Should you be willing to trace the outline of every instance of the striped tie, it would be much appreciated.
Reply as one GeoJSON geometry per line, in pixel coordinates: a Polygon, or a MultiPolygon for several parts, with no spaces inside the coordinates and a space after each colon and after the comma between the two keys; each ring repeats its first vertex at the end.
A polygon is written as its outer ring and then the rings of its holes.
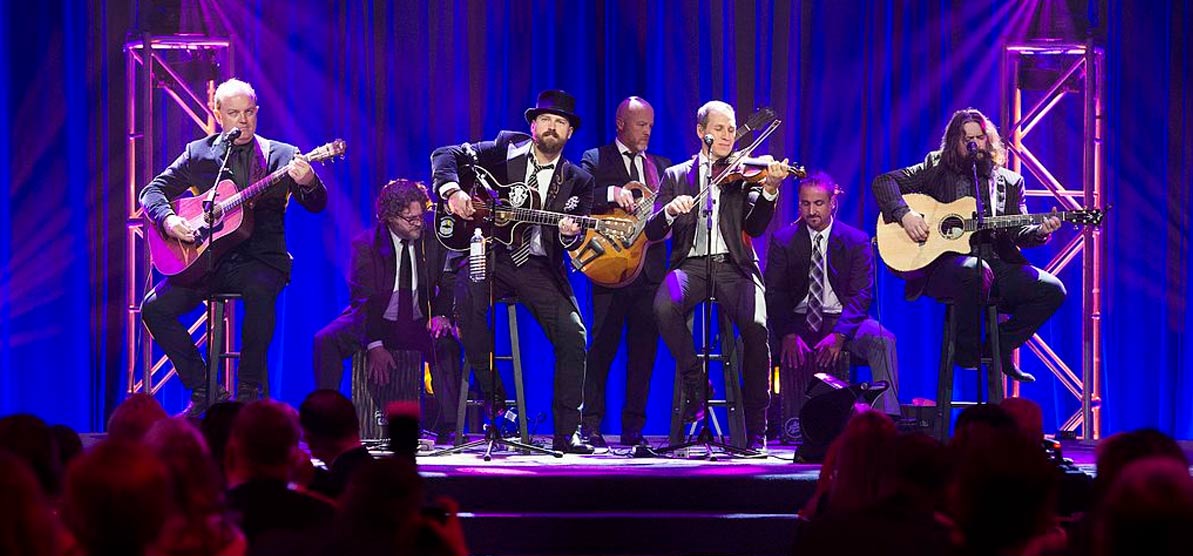
{"type": "MultiPolygon", "coordinates": [[[[529,259],[530,255],[531,240],[533,236],[531,232],[524,232],[521,244],[514,248],[511,253],[511,257],[512,261],[516,267],[520,267],[529,259]]],[[[553,169],[555,165],[551,164],[540,166],[537,162],[533,153],[528,154],[528,161],[532,168],[530,175],[527,181],[527,186],[531,191],[538,192],[538,173],[543,170],[553,169]]]]}
{"type": "Polygon", "coordinates": [[[806,321],[809,330],[813,332],[819,332],[823,320],[824,272],[823,268],[824,258],[821,246],[822,235],[818,233],[813,236],[813,247],[811,261],[809,294],[807,306],[806,321]]]}

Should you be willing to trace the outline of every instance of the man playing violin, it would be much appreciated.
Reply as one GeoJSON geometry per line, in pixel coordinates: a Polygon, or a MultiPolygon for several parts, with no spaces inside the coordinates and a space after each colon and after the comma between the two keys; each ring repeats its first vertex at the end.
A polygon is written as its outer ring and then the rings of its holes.
{"type": "MultiPolygon", "coordinates": [[[[586,331],[565,270],[563,252],[579,243],[581,229],[573,218],[562,218],[557,228],[543,225],[532,226],[519,244],[494,249],[489,258],[494,299],[512,294],[532,312],[555,349],[554,412],[554,449],[570,453],[593,453],[593,447],[581,440],[579,429],[586,361],[586,331]]],[[[545,210],[587,217],[592,208],[594,181],[590,174],[562,157],[562,149],[580,123],[573,96],[559,89],[541,92],[536,106],[525,111],[531,135],[503,130],[495,140],[473,144],[478,164],[508,185],[520,181],[544,200],[545,210]]],[[[461,338],[472,369],[490,369],[489,358],[492,347],[486,316],[489,305],[489,292],[486,282],[458,280],[457,305],[461,338]]],[[[438,148],[432,153],[433,184],[452,214],[470,220],[475,212],[471,196],[461,186],[461,177],[470,178],[469,172],[460,169],[469,159],[464,144],[438,148]]],[[[482,389],[487,388],[489,380],[480,380],[482,389]]]]}
{"type": "Polygon", "coordinates": [[[772,218],[780,184],[790,171],[786,162],[769,162],[764,170],[756,169],[759,185],[742,179],[714,181],[719,171],[715,164],[730,155],[735,141],[736,123],[734,108],[721,101],[709,101],[697,111],[696,135],[703,143],[696,157],[665,170],[656,206],[661,208],[646,225],[647,238],[659,241],[670,233],[673,239],[669,270],[652,303],[661,334],[676,361],[682,377],[686,419],[702,418],[707,394],[688,320],[696,305],[715,293],[721,309],[737,327],[743,339],[743,400],[749,448],[765,449],[766,409],[768,402],[768,373],[770,362],[763,280],[755,250],[748,238],[762,236],[772,218]],[[709,278],[715,286],[715,292],[709,292],[709,278]],[[708,229],[706,217],[716,224],[708,229]],[[713,276],[705,276],[709,265],[713,276]],[[708,186],[707,195],[699,194],[708,186]]]}

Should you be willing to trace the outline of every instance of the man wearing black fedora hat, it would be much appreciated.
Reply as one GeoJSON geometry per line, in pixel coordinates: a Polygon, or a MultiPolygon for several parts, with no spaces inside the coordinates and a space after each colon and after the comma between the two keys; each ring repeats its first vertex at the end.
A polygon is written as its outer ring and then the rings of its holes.
{"type": "MultiPolygon", "coordinates": [[[[594,449],[578,435],[585,369],[586,330],[566,274],[564,252],[579,243],[581,228],[572,218],[563,218],[556,227],[536,224],[523,235],[524,242],[507,247],[499,246],[489,256],[494,299],[513,295],[530,310],[553,345],[555,357],[554,398],[554,449],[569,453],[588,454],[594,449]]],[[[504,184],[523,183],[543,199],[544,210],[588,217],[592,208],[594,181],[590,174],[562,157],[562,149],[580,123],[573,96],[559,89],[540,92],[536,105],[525,112],[531,134],[502,130],[495,140],[471,144],[479,164],[504,184]]],[[[460,279],[456,294],[461,338],[473,369],[488,369],[492,344],[486,318],[490,298],[486,283],[460,279]]],[[[437,148],[432,155],[433,185],[454,215],[470,220],[474,213],[470,195],[460,184],[472,177],[468,171],[462,177],[458,169],[470,159],[463,144],[437,148]]]]}

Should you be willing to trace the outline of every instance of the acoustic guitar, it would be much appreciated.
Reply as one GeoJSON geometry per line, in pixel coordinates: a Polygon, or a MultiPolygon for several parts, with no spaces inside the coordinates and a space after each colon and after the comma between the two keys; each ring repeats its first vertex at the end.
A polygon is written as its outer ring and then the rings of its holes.
{"type": "Polygon", "coordinates": [[[963,197],[950,203],[942,203],[925,194],[908,194],[903,197],[909,207],[923,216],[929,227],[928,239],[923,243],[914,242],[907,234],[899,222],[885,222],[882,216],[878,216],[876,236],[879,254],[884,263],[893,270],[906,272],[923,269],[945,253],[967,254],[971,252],[970,238],[977,231],[1011,228],[1041,223],[1052,216],[1067,222],[1079,225],[1100,225],[1104,213],[1098,209],[1085,209],[1033,214],[1021,214],[984,217],[979,227],[976,217],[976,200],[972,197],[963,197]]]}
{"type": "MultiPolygon", "coordinates": [[[[240,191],[231,179],[224,179],[216,184],[216,201],[213,213],[215,217],[214,222],[208,223],[205,202],[207,195],[181,198],[170,203],[174,212],[196,230],[196,239],[193,243],[179,240],[170,236],[157,224],[144,215],[147,242],[153,266],[157,271],[182,283],[189,283],[200,277],[209,267],[206,260],[213,258],[212,263],[251,235],[253,228],[252,212],[244,210],[253,200],[281,181],[289,169],[288,164],[240,191]]],[[[306,154],[309,162],[319,162],[343,155],[346,149],[346,142],[338,139],[306,154]]]]}

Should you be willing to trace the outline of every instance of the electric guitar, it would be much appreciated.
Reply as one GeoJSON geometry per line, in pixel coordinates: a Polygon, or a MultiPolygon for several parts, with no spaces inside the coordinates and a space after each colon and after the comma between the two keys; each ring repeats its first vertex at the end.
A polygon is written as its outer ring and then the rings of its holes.
{"type": "Polygon", "coordinates": [[[963,197],[951,203],[942,203],[927,195],[921,194],[908,194],[903,197],[909,207],[923,216],[929,227],[928,239],[923,243],[914,242],[907,234],[899,222],[886,223],[882,216],[878,216],[876,236],[879,254],[884,263],[893,270],[906,272],[924,268],[945,253],[967,254],[971,252],[970,238],[976,231],[1010,228],[1040,223],[1051,217],[1057,217],[1063,221],[1079,225],[1099,226],[1105,213],[1098,209],[1088,209],[1032,214],[1021,214],[985,217],[979,228],[976,216],[976,200],[972,197],[963,197]]]}
{"type": "MultiPolygon", "coordinates": [[[[605,214],[593,215],[595,219],[633,222],[633,231],[625,237],[612,237],[601,233],[599,229],[586,230],[583,240],[577,247],[569,251],[574,266],[596,284],[611,288],[623,287],[634,281],[641,272],[645,262],[645,254],[649,246],[644,230],[648,220],[654,212],[658,183],[653,189],[644,183],[635,181],[622,185],[624,189],[641,192],[631,212],[618,207],[605,214]]],[[[736,130],[735,142],[750,132],[764,127],[778,117],[770,107],[764,107],[755,112],[744,125],[736,130]]],[[[657,168],[661,178],[662,168],[657,168]]]]}
{"type": "MultiPolygon", "coordinates": [[[[252,210],[246,211],[245,206],[277,184],[286,176],[289,169],[288,164],[240,191],[231,179],[224,179],[216,184],[215,221],[208,224],[205,203],[207,195],[181,198],[170,203],[174,213],[196,230],[195,242],[185,242],[170,236],[145,214],[145,235],[154,268],[161,273],[183,283],[192,282],[208,270],[207,259],[212,258],[216,260],[250,236],[253,230],[252,210]]],[[[338,139],[306,154],[309,162],[319,162],[343,155],[346,149],[346,142],[338,139]]]]}

